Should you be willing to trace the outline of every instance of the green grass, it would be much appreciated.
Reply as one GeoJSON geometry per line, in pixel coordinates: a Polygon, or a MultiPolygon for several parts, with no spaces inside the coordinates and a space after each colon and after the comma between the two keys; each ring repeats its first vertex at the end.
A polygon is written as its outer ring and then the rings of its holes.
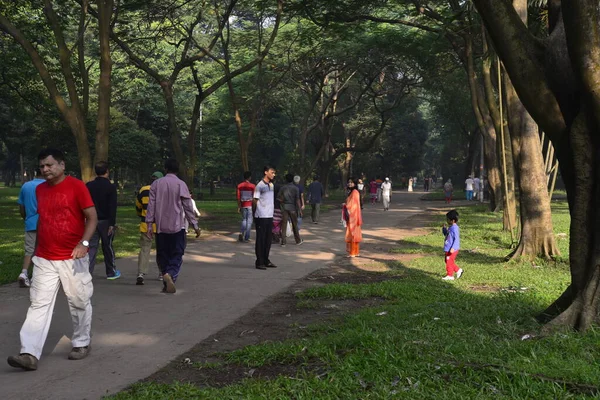
{"type": "MultiPolygon", "coordinates": [[[[539,335],[540,327],[533,317],[553,301],[568,285],[568,238],[558,238],[561,255],[556,262],[503,262],[511,244],[509,235],[501,231],[501,214],[488,213],[483,206],[459,208],[462,246],[457,262],[466,271],[463,279],[447,283],[440,279],[445,273],[441,249],[443,238],[439,230],[443,217],[433,226],[430,234],[403,240],[395,251],[427,254],[405,265],[397,263],[391,274],[402,274],[403,278],[371,284],[331,284],[310,289],[298,294],[300,306],[309,308],[313,299],[354,299],[377,297],[387,300],[379,307],[362,309],[345,317],[341,322],[313,325],[308,328],[308,337],[284,342],[271,342],[243,348],[225,355],[225,361],[253,368],[269,365],[288,364],[297,366],[297,376],[282,376],[269,380],[248,380],[220,389],[178,384],[164,385],[150,383],[138,384],[112,398],[117,399],[263,399],[417,399],[499,399],[552,399],[587,398],[572,387],[585,385],[596,386],[600,380],[600,331],[593,329],[584,334],[572,332],[543,337],[539,335]],[[532,339],[522,340],[523,335],[531,335],[532,339]]],[[[555,233],[568,233],[569,216],[565,202],[553,202],[553,218],[555,233]]]]}

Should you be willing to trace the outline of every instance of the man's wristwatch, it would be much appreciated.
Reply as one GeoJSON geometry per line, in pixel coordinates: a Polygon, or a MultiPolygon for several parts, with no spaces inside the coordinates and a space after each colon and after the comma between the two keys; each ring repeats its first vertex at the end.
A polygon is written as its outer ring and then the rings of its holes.
{"type": "Polygon", "coordinates": [[[84,240],[80,242],[84,247],[89,247],[89,241],[85,240],[84,240]]]}

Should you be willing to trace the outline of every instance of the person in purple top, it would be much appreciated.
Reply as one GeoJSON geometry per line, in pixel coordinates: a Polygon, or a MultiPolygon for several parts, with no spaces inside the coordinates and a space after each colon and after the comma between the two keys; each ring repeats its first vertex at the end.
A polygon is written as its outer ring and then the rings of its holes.
{"type": "Polygon", "coordinates": [[[445,237],[445,242],[444,246],[446,269],[446,275],[442,280],[455,280],[454,275],[456,272],[456,279],[460,279],[464,272],[455,262],[456,258],[460,249],[460,231],[457,224],[459,215],[456,210],[452,210],[446,214],[448,226],[445,223],[441,230],[445,237]]]}
{"type": "Polygon", "coordinates": [[[197,238],[201,235],[193,208],[191,195],[185,182],[178,178],[179,164],[176,159],[168,159],[165,163],[166,176],[153,182],[149,192],[149,199],[146,216],[147,230],[147,236],[152,240],[153,233],[152,224],[155,223],[157,235],[156,239],[157,261],[163,275],[163,293],[175,293],[176,289],[174,284],[178,278],[186,245],[186,228],[184,218],[193,226],[197,238]]]}

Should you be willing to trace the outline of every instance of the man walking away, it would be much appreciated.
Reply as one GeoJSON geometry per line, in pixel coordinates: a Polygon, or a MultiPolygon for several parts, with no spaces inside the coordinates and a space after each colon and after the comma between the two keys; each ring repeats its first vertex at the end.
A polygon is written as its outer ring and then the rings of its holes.
{"type": "Polygon", "coordinates": [[[90,274],[93,274],[94,270],[96,257],[100,240],[101,240],[107,279],[112,280],[120,278],[121,274],[115,264],[115,256],[112,244],[114,238],[116,223],[117,199],[117,194],[116,187],[109,181],[109,170],[107,161],[99,161],[95,166],[95,171],[97,176],[95,180],[87,183],[88,188],[95,206],[98,217],[98,222],[96,230],[90,242],[89,257],[90,274]]]}
{"type": "Polygon", "coordinates": [[[19,286],[23,288],[30,288],[30,281],[28,273],[36,242],[38,217],[37,206],[36,189],[38,185],[44,182],[44,179],[40,178],[37,167],[34,172],[35,177],[32,181],[26,182],[21,188],[17,202],[19,205],[20,216],[25,220],[25,252],[23,262],[22,271],[18,278],[19,286]]]}
{"type": "Polygon", "coordinates": [[[277,267],[269,259],[272,238],[272,234],[274,207],[274,189],[273,180],[276,174],[276,170],[271,166],[268,165],[263,168],[264,174],[263,179],[256,185],[253,197],[253,211],[256,234],[255,252],[256,256],[255,268],[263,270],[277,267]]]}
{"type": "Polygon", "coordinates": [[[324,195],[324,190],[322,185],[319,181],[319,177],[315,175],[313,178],[313,182],[308,186],[308,192],[309,202],[311,206],[311,219],[314,224],[318,224],[319,220],[321,203],[324,195]]]}
{"type": "Polygon", "coordinates": [[[250,240],[250,236],[253,219],[252,212],[252,200],[255,188],[255,185],[251,181],[251,172],[247,170],[244,174],[244,182],[241,182],[237,187],[238,214],[240,212],[242,216],[241,229],[238,239],[238,241],[248,243],[250,240]]]}
{"type": "Polygon", "coordinates": [[[390,204],[391,200],[392,186],[389,177],[386,177],[384,182],[383,182],[381,187],[382,191],[382,195],[384,211],[388,211],[389,209],[390,204]]]}
{"type": "Polygon", "coordinates": [[[473,198],[474,180],[472,179],[472,175],[466,179],[465,184],[466,196],[466,200],[471,201],[473,198]]]}
{"type": "Polygon", "coordinates": [[[298,211],[297,219],[298,221],[298,232],[301,228],[302,223],[304,208],[305,210],[305,199],[304,192],[305,190],[304,185],[300,184],[301,177],[299,175],[295,175],[293,178],[294,183],[296,187],[297,187],[299,191],[300,203],[300,208],[298,211]]]}
{"type": "Polygon", "coordinates": [[[155,180],[151,185],[149,193],[149,201],[146,215],[147,235],[151,240],[153,235],[152,224],[156,222],[157,239],[156,237],[157,261],[163,275],[163,293],[176,293],[175,285],[181,268],[186,245],[186,230],[184,218],[192,225],[197,237],[201,234],[193,209],[191,195],[185,182],[178,178],[179,164],[176,159],[168,159],[165,163],[166,176],[160,179],[155,180]]]}
{"type": "Polygon", "coordinates": [[[278,197],[281,203],[282,209],[282,232],[281,245],[286,246],[286,240],[287,224],[291,221],[293,232],[295,238],[296,244],[303,244],[299,234],[297,217],[301,209],[301,205],[298,187],[293,183],[293,174],[286,174],[286,180],[287,184],[282,187],[279,193],[278,197]]]}
{"type": "MultiPolygon", "coordinates": [[[[144,186],[140,189],[136,198],[136,210],[137,214],[141,219],[139,228],[140,232],[140,251],[138,255],[138,275],[136,281],[136,285],[144,285],[144,280],[145,276],[148,272],[149,260],[152,243],[152,239],[149,238],[147,234],[148,226],[146,222],[146,217],[149,198],[150,184],[144,186]]],[[[160,171],[156,171],[151,176],[151,182],[152,182],[163,177],[163,175],[160,171]]],[[[152,224],[152,229],[153,233],[156,233],[156,224],[152,224]]],[[[160,280],[162,280],[162,274],[159,267],[158,275],[160,280]]]]}
{"type": "Polygon", "coordinates": [[[46,149],[38,154],[40,170],[46,182],[37,186],[36,191],[39,217],[37,234],[38,240],[32,261],[34,265],[30,294],[31,305],[28,310],[26,319],[20,331],[21,350],[19,355],[8,357],[8,364],[13,367],[36,371],[50,327],[56,297],[61,285],[67,298],[73,323],[72,349],[68,357],[71,361],[85,358],[90,353],[90,336],[92,316],[92,307],[90,299],[93,293],[92,277],[89,270],[88,246],[97,224],[96,210],[86,185],[81,181],[64,174],[65,169],[64,156],[60,150],[46,149]]]}

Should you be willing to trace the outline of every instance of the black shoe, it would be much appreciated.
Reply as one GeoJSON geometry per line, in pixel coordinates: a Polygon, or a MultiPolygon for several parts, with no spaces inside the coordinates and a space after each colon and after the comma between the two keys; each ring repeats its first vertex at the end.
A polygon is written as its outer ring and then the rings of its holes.
{"type": "Polygon", "coordinates": [[[257,264],[256,269],[265,270],[267,269],[267,267],[263,265],[258,265],[257,264]]]}
{"type": "Polygon", "coordinates": [[[71,351],[68,356],[69,361],[70,360],[80,360],[88,356],[91,350],[91,346],[89,344],[88,346],[80,347],[73,347],[71,351]]]}
{"type": "Polygon", "coordinates": [[[278,267],[274,264],[270,262],[265,266],[268,268],[276,268],[278,267]]]}
{"type": "Polygon", "coordinates": [[[238,240],[239,242],[243,242],[244,241],[243,238],[242,234],[239,234],[238,236],[238,240]]]}
{"type": "Polygon", "coordinates": [[[136,285],[144,285],[144,274],[139,274],[136,280],[136,285]]]}

